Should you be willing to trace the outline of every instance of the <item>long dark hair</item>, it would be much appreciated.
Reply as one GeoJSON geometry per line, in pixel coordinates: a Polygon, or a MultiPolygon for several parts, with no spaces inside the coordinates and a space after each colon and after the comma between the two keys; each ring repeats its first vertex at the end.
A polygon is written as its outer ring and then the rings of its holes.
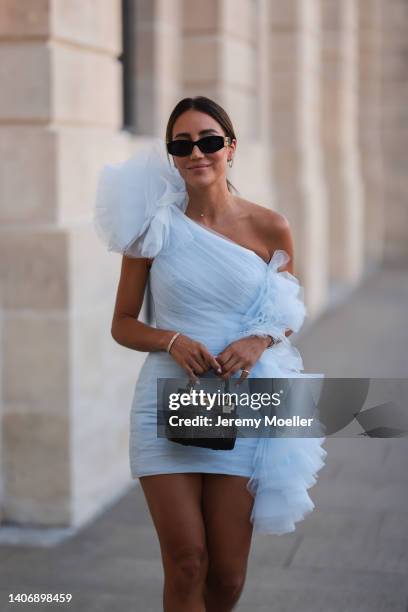
{"type": "MultiPolygon", "coordinates": [[[[188,97],[179,101],[171,113],[167,124],[165,137],[166,143],[172,140],[173,127],[178,117],[188,110],[193,109],[207,114],[216,120],[224,130],[226,136],[228,136],[232,139],[236,139],[235,132],[230,118],[224,109],[214,101],[204,96],[197,96],[193,98],[188,97]]],[[[227,178],[227,187],[230,192],[235,191],[238,195],[238,191],[227,178]]],[[[167,156],[170,164],[170,158],[167,152],[167,156]]]]}

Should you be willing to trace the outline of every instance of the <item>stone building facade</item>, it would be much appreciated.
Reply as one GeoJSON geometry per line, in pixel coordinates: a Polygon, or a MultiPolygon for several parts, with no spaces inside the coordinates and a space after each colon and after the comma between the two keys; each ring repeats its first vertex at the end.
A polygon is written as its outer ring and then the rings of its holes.
{"type": "Polygon", "coordinates": [[[91,224],[97,174],[104,163],[124,160],[152,136],[163,137],[167,118],[177,100],[187,95],[208,95],[229,111],[238,136],[237,156],[229,177],[244,197],[283,212],[290,220],[295,240],[295,272],[303,284],[310,322],[384,260],[406,259],[408,248],[408,182],[404,155],[408,142],[408,4],[401,0],[117,0],[0,0],[0,188],[1,210],[0,272],[1,286],[0,522],[74,528],[87,520],[128,486],[128,415],[134,384],[144,355],[116,345],[109,333],[121,258],[105,251],[95,235],[91,224]]]}

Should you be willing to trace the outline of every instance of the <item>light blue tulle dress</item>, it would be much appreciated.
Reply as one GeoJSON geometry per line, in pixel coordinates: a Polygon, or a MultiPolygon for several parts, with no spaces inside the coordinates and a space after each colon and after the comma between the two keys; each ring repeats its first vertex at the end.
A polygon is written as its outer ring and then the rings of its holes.
{"type": "MultiPolygon", "coordinates": [[[[164,144],[156,138],[125,163],[104,166],[99,179],[94,218],[95,231],[108,249],[132,257],[155,257],[149,274],[157,328],[178,331],[205,344],[215,356],[231,342],[254,333],[269,334],[282,341],[264,352],[250,373],[250,378],[305,377],[301,356],[285,335],[287,328],[298,332],[305,318],[303,290],[296,278],[288,272],[278,270],[290,258],[285,251],[277,250],[268,264],[253,251],[185,216],[188,198],[184,180],[167,158],[164,144]]],[[[129,458],[132,477],[179,472],[217,473],[249,477],[247,488],[255,498],[251,519],[257,532],[280,534],[295,531],[295,524],[313,510],[314,505],[307,491],[316,481],[316,474],[323,466],[327,453],[322,446],[325,438],[237,438],[234,449],[225,451],[181,445],[157,436],[157,378],[188,378],[186,373],[166,351],[155,351],[147,354],[136,382],[130,414],[129,458]]]]}

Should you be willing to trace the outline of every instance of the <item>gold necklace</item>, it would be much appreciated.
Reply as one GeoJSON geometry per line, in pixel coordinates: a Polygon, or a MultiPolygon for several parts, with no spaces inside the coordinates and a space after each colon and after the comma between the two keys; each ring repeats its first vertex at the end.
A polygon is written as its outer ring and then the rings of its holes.
{"type": "Polygon", "coordinates": [[[205,217],[205,213],[200,213],[200,217],[205,217]]]}

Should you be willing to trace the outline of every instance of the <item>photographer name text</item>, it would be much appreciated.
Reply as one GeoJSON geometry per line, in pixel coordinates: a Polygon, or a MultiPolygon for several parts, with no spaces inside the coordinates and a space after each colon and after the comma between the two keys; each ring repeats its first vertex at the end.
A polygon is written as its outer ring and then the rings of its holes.
{"type": "Polygon", "coordinates": [[[248,418],[230,417],[225,417],[219,416],[215,419],[207,416],[196,416],[191,418],[181,417],[172,414],[169,418],[169,425],[176,427],[226,427],[235,425],[238,427],[250,427],[257,429],[262,425],[266,427],[311,427],[315,418],[305,418],[297,415],[289,418],[284,418],[275,416],[268,416],[248,418]]]}

